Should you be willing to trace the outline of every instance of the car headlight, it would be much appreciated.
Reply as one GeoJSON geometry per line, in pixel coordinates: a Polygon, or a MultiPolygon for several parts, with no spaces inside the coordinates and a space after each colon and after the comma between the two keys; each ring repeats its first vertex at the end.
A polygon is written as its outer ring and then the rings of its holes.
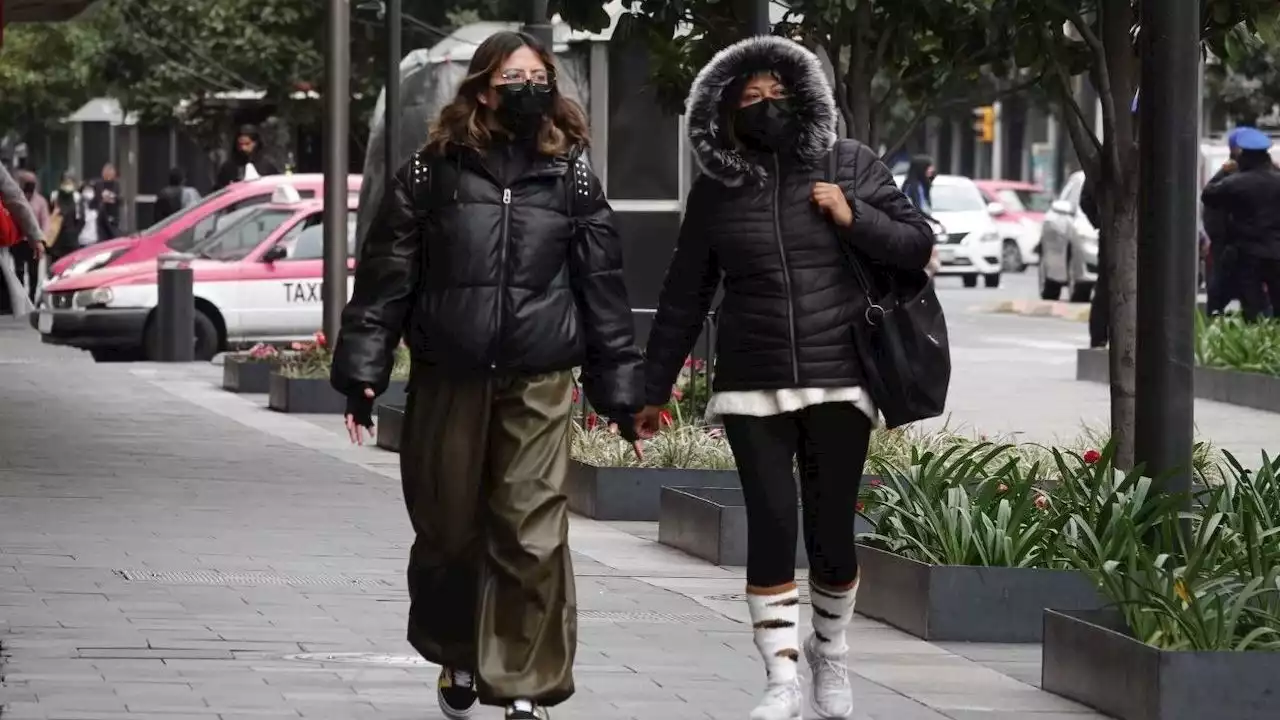
{"type": "Polygon", "coordinates": [[[992,230],[981,234],[981,235],[970,234],[965,240],[971,240],[975,243],[981,245],[991,243],[999,243],[1000,239],[999,232],[992,230]]]}
{"type": "Polygon", "coordinates": [[[79,291],[75,294],[74,303],[76,307],[85,308],[96,306],[108,305],[114,300],[114,294],[110,287],[103,287],[79,291]]]}

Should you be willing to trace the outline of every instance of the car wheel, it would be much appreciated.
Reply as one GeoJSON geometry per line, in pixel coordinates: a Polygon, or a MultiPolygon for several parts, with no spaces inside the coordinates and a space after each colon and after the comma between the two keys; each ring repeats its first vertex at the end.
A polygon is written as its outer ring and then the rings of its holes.
{"type": "Polygon", "coordinates": [[[1027,266],[1023,259],[1021,251],[1016,241],[1012,239],[1006,239],[1003,244],[1002,249],[1002,270],[1005,272],[1024,272],[1027,266]]]}
{"type": "MultiPolygon", "coordinates": [[[[193,316],[194,334],[194,360],[199,361],[209,361],[219,352],[221,344],[217,327],[213,321],[200,310],[196,309],[193,316]]],[[[148,323],[146,331],[146,354],[148,359],[154,361],[158,359],[160,343],[158,327],[152,314],[152,321],[148,323]]]]}
{"type": "Polygon", "coordinates": [[[967,274],[962,276],[962,281],[965,288],[974,288],[977,286],[978,278],[977,274],[967,274]]]}
{"type": "Polygon", "coordinates": [[[984,285],[988,288],[997,288],[1000,286],[1001,274],[999,273],[984,275],[984,285]]]}
{"type": "Polygon", "coordinates": [[[1038,275],[1041,299],[1049,301],[1056,301],[1060,299],[1062,287],[1061,283],[1048,278],[1046,264],[1042,256],[1041,261],[1038,265],[1038,275]]]}

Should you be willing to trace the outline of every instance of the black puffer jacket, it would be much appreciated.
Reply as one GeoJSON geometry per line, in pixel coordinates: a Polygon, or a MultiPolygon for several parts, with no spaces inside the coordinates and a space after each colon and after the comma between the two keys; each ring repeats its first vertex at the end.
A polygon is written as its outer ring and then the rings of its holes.
{"type": "Polygon", "coordinates": [[[1206,213],[1206,225],[1211,226],[1210,235],[1213,242],[1234,245],[1247,256],[1256,258],[1280,260],[1280,174],[1266,158],[1249,167],[1249,161],[1242,162],[1240,170],[1209,183],[1201,194],[1206,213]]]}
{"type": "Polygon", "coordinates": [[[665,404],[686,354],[692,349],[722,278],[725,290],[718,317],[714,387],[717,391],[859,386],[862,375],[850,334],[858,288],[838,243],[849,243],[877,268],[923,270],[930,258],[935,238],[926,219],[897,188],[889,170],[869,148],[853,140],[836,141],[836,113],[831,91],[819,60],[801,46],[780,38],[753,38],[724,50],[697,76],[687,106],[689,136],[703,172],[691,191],[677,248],[667,274],[647,352],[646,403],[665,404]],[[779,156],[749,154],[728,143],[721,106],[723,92],[743,74],[772,68],[790,91],[802,127],[792,153],[779,156]],[[837,183],[844,189],[855,217],[852,227],[840,230],[810,199],[813,183],[827,180],[829,151],[838,151],[837,183]]]}
{"type": "Polygon", "coordinates": [[[476,150],[458,147],[445,156],[424,157],[430,177],[432,199],[422,228],[414,212],[413,159],[400,172],[373,221],[357,267],[353,296],[343,313],[342,330],[336,346],[331,381],[335,388],[348,395],[368,385],[381,393],[388,385],[394,349],[406,332],[413,359],[455,374],[529,375],[583,366],[583,388],[595,409],[610,415],[633,412],[641,406],[641,354],[634,344],[634,326],[622,273],[622,248],[599,182],[581,159],[536,157],[510,183],[502,183],[476,150]],[[571,219],[566,189],[570,172],[577,173],[585,201],[574,204],[585,212],[571,219]]]}

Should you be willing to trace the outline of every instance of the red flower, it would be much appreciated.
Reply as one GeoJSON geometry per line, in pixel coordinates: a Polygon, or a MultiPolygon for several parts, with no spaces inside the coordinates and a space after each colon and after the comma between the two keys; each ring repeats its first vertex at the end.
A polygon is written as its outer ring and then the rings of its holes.
{"type": "Polygon", "coordinates": [[[880,487],[883,483],[882,479],[878,477],[873,477],[869,479],[869,485],[873,487],[880,487]]]}
{"type": "Polygon", "coordinates": [[[585,419],[586,425],[587,430],[594,430],[597,426],[599,422],[599,418],[597,414],[593,412],[588,414],[585,419]]]}
{"type": "Polygon", "coordinates": [[[572,403],[576,404],[580,402],[580,391],[578,387],[574,386],[572,390],[572,403]]]}
{"type": "Polygon", "coordinates": [[[1100,452],[1096,450],[1090,449],[1083,453],[1082,458],[1085,463],[1089,465],[1096,464],[1101,458],[1100,452]]]}
{"type": "Polygon", "coordinates": [[[997,488],[997,492],[1002,494],[1008,491],[1008,486],[1004,483],[1000,483],[997,488]]]}
{"type": "Polygon", "coordinates": [[[661,425],[668,427],[672,426],[674,423],[673,417],[670,411],[664,409],[660,411],[659,417],[661,425]]]}
{"type": "Polygon", "coordinates": [[[694,364],[694,360],[692,356],[687,356],[683,364],[684,368],[692,368],[694,364]]]}
{"type": "Polygon", "coordinates": [[[1036,499],[1034,505],[1039,509],[1044,510],[1048,508],[1049,502],[1047,496],[1043,495],[1039,495],[1036,499]]]}
{"type": "Polygon", "coordinates": [[[314,336],[314,340],[315,344],[319,347],[327,347],[327,339],[323,331],[317,331],[314,336]]]}
{"type": "Polygon", "coordinates": [[[865,510],[865,506],[863,502],[859,500],[856,504],[856,511],[858,512],[862,512],[865,510]]]}
{"type": "Polygon", "coordinates": [[[682,400],[684,393],[677,387],[673,387],[672,392],[672,397],[677,401],[682,400]]]}

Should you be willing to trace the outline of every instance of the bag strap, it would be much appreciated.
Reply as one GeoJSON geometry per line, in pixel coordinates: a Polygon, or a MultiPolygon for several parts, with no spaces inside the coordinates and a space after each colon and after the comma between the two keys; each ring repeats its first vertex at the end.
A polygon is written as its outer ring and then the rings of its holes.
{"type": "MultiPolygon", "coordinates": [[[[874,301],[872,297],[872,287],[861,261],[857,258],[856,253],[843,239],[837,236],[837,243],[851,268],[859,285],[867,299],[869,304],[874,305],[874,301]]],[[[840,144],[838,140],[828,154],[828,160],[826,178],[826,182],[838,185],[839,155],[840,144]]],[[[855,156],[855,168],[854,177],[857,177],[855,156]]]]}

